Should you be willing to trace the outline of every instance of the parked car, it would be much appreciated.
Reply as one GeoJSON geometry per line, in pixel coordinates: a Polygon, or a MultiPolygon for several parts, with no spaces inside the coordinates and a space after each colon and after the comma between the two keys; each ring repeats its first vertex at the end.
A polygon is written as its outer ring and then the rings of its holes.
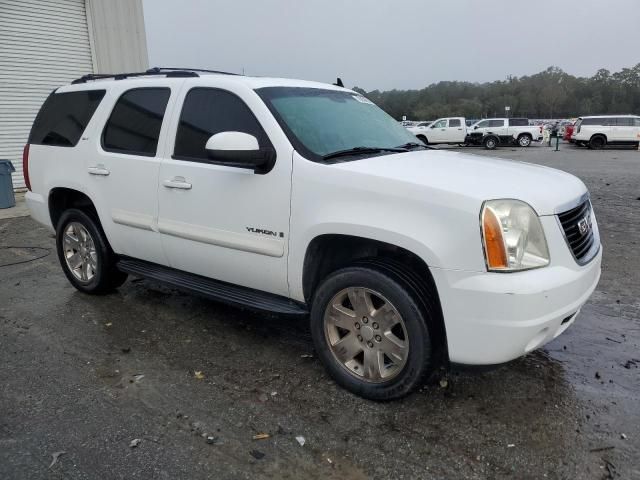
{"type": "Polygon", "coordinates": [[[424,139],[426,139],[426,133],[433,122],[431,121],[423,121],[425,122],[420,122],[414,125],[408,126],[406,127],[408,131],[415,135],[417,137],[424,142],[424,139]]]}
{"type": "MultiPolygon", "coordinates": [[[[538,348],[567,330],[598,283],[602,253],[597,225],[585,184],[566,172],[521,163],[429,149],[365,97],[342,87],[312,82],[206,73],[193,70],[154,69],[147,73],[109,76],[87,75],[52,92],[35,119],[23,157],[28,203],[32,217],[55,233],[57,254],[64,274],[78,291],[98,295],[122,286],[129,274],[146,277],[229,304],[308,318],[317,355],[337,383],[360,396],[377,400],[397,399],[422,385],[438,367],[454,364],[491,365],[507,362],[538,348]]],[[[437,128],[449,128],[452,119],[442,119],[437,128]]]]}
{"type": "Polygon", "coordinates": [[[488,148],[494,148],[501,144],[516,144],[523,147],[529,147],[534,140],[539,141],[542,139],[542,128],[538,126],[530,126],[527,118],[495,118],[493,119],[486,119],[478,122],[468,129],[468,135],[465,143],[473,145],[484,145],[488,148]]]}
{"type": "Polygon", "coordinates": [[[460,144],[464,143],[466,132],[466,125],[464,117],[450,117],[446,118],[441,118],[431,122],[429,126],[425,127],[420,130],[410,130],[416,137],[426,144],[460,144]]]}
{"type": "Polygon", "coordinates": [[[603,148],[607,145],[637,145],[640,140],[640,116],[632,115],[607,115],[603,116],[587,116],[578,118],[575,125],[574,130],[573,139],[578,146],[587,146],[592,149],[598,149],[603,148]]]}
{"type": "Polygon", "coordinates": [[[573,136],[574,128],[575,123],[571,123],[573,124],[566,125],[564,129],[563,141],[564,140],[573,143],[574,141],[572,137],[573,136]]]}

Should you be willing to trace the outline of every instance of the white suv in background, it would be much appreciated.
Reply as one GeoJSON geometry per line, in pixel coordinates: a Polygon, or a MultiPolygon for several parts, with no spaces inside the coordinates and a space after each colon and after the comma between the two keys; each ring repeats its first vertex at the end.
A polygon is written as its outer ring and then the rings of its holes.
{"type": "Polygon", "coordinates": [[[312,338],[319,357],[336,382],[358,395],[377,400],[398,398],[422,385],[438,366],[453,364],[491,365],[506,362],[538,348],[567,330],[599,282],[602,250],[596,222],[586,186],[571,174],[534,165],[429,149],[398,123],[359,93],[333,85],[275,78],[258,78],[200,71],[156,68],[142,74],[90,75],[55,90],[40,109],[24,152],[24,171],[29,191],[26,196],[32,217],[56,233],[56,249],[63,272],[76,289],[89,294],[103,294],[123,285],[128,274],[146,277],[223,302],[253,309],[309,317],[312,338]]]}
{"type": "Polygon", "coordinates": [[[572,136],[572,140],[579,146],[587,146],[592,149],[599,149],[603,148],[607,145],[637,145],[640,141],[640,116],[630,115],[605,115],[601,116],[589,116],[579,117],[575,125],[572,136]]]}

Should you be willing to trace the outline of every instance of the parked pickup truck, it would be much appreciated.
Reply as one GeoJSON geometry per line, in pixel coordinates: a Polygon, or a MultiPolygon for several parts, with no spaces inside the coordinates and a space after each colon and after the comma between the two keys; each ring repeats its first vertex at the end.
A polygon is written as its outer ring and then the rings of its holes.
{"type": "Polygon", "coordinates": [[[428,126],[417,126],[408,129],[412,133],[425,144],[464,144],[467,131],[465,117],[451,117],[449,118],[441,118],[434,121],[428,126]]]}
{"type": "Polygon", "coordinates": [[[473,145],[483,145],[487,148],[493,149],[500,144],[511,144],[515,143],[522,147],[528,147],[534,140],[538,141],[542,140],[542,128],[538,126],[530,126],[527,118],[495,118],[482,120],[469,127],[465,143],[473,145]]]}
{"type": "MultiPolygon", "coordinates": [[[[56,89],[46,100],[35,121],[22,157],[31,216],[56,234],[56,249],[61,268],[73,287],[90,296],[126,287],[127,276],[145,277],[231,305],[295,316],[308,324],[318,358],[338,384],[363,397],[378,400],[396,399],[420,387],[441,367],[453,364],[492,365],[510,361],[542,346],[568,329],[599,282],[602,252],[597,225],[586,186],[577,178],[560,170],[461,153],[431,150],[363,95],[339,86],[295,80],[158,68],[136,74],[89,75],[56,89]]],[[[218,365],[217,375],[234,375],[234,365],[222,357],[229,341],[224,324],[216,325],[218,365]]],[[[464,119],[438,119],[434,132],[449,129],[464,133],[464,119]]],[[[186,306],[183,322],[193,321],[186,306]]],[[[79,305],[92,301],[72,296],[79,305]]],[[[34,300],[46,294],[34,290],[34,300]]],[[[107,304],[95,299],[96,309],[107,304]]],[[[283,345],[283,355],[294,355],[283,345]]]]}

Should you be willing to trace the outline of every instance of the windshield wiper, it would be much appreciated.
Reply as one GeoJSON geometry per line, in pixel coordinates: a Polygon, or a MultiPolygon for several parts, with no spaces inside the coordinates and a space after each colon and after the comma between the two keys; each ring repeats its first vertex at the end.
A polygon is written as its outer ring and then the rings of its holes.
{"type": "Polygon", "coordinates": [[[411,142],[395,147],[407,150],[411,150],[420,147],[420,148],[429,149],[434,149],[434,147],[432,147],[425,145],[421,143],[413,142],[411,142]]]}
{"type": "Polygon", "coordinates": [[[364,147],[360,146],[349,149],[343,150],[338,151],[327,154],[322,157],[325,160],[345,156],[365,154],[371,154],[385,152],[395,152],[399,153],[409,151],[405,148],[397,147],[364,147]]]}

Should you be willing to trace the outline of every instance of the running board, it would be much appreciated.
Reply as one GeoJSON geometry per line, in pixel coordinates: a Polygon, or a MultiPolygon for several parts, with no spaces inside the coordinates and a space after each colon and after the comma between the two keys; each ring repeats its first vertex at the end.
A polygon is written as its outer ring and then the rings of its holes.
{"type": "Polygon", "coordinates": [[[117,263],[117,269],[130,274],[151,279],[190,293],[194,293],[204,297],[230,305],[288,315],[308,315],[308,310],[304,304],[291,300],[285,297],[216,280],[144,261],[126,257],[122,257],[117,263]]]}

